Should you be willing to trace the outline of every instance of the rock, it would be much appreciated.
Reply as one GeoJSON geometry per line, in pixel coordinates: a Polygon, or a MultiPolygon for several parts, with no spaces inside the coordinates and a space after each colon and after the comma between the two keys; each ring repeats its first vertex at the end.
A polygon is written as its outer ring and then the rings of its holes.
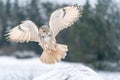
{"type": "Polygon", "coordinates": [[[62,62],[51,65],[47,65],[42,63],[43,62],[40,62],[39,58],[23,59],[17,59],[13,57],[9,57],[4,56],[0,57],[0,80],[102,80],[104,79],[100,79],[99,75],[93,70],[87,67],[80,63],[74,63],[62,62]]]}
{"type": "Polygon", "coordinates": [[[40,75],[40,76],[33,79],[34,80],[104,80],[99,78],[101,77],[96,73],[96,72],[89,68],[81,64],[62,63],[64,65],[60,66],[61,65],[57,66],[57,68],[51,70],[45,73],[40,75]]]}

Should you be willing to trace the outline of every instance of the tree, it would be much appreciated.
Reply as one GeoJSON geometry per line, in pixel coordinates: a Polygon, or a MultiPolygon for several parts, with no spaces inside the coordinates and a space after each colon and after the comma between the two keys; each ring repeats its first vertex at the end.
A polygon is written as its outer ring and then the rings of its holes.
{"type": "Polygon", "coordinates": [[[4,19],[4,6],[2,1],[0,1],[0,39],[2,36],[2,25],[3,27],[2,19],[4,19]]]}
{"type": "Polygon", "coordinates": [[[14,0],[16,1],[13,3],[13,6],[11,10],[12,20],[12,21],[14,25],[12,26],[18,25],[16,24],[20,21],[19,18],[20,20],[19,16],[20,8],[18,2],[18,0],[14,0]]]}
{"type": "MultiPolygon", "coordinates": [[[[7,38],[5,36],[7,29],[7,28],[9,25],[10,18],[11,14],[11,5],[10,0],[7,0],[7,2],[5,6],[0,8],[3,8],[2,23],[2,29],[0,42],[1,46],[0,44],[1,47],[7,45],[9,45],[9,41],[8,43],[5,38],[7,38]]],[[[2,7],[2,3],[1,1],[1,5],[2,7]]]]}
{"type": "Polygon", "coordinates": [[[95,17],[97,21],[96,28],[100,30],[97,30],[99,35],[98,39],[97,37],[98,43],[98,49],[96,53],[97,53],[97,56],[99,60],[109,59],[110,61],[111,57],[111,56],[115,58],[115,55],[119,53],[116,52],[118,51],[117,47],[115,43],[116,38],[114,37],[115,35],[114,28],[113,24],[108,20],[111,19],[107,16],[109,15],[108,13],[110,6],[110,5],[112,2],[112,0],[103,0],[105,1],[101,0],[98,0],[98,5],[96,7],[96,17],[95,17]]]}
{"type": "Polygon", "coordinates": [[[27,18],[33,21],[38,25],[40,25],[38,26],[42,25],[43,21],[42,23],[42,18],[40,14],[40,10],[38,5],[40,4],[40,0],[31,0],[31,3],[25,7],[27,7],[27,16],[28,14],[27,18]]]}
{"type": "Polygon", "coordinates": [[[83,8],[83,12],[82,16],[78,22],[73,25],[73,27],[71,27],[67,33],[68,36],[66,40],[67,40],[68,43],[66,44],[70,45],[70,52],[68,53],[72,53],[69,56],[72,61],[76,61],[91,62],[98,61],[109,60],[115,59],[115,57],[117,55],[112,55],[115,54],[119,54],[115,51],[119,51],[114,43],[116,39],[114,36],[115,36],[114,29],[113,30],[113,25],[110,23],[108,18],[105,17],[108,16],[108,10],[110,2],[109,0],[104,1],[104,2],[101,0],[98,1],[98,4],[97,4],[95,9],[91,9],[93,8],[91,7],[88,0],[87,1],[83,8]],[[111,59],[111,56],[114,57],[114,58],[111,59]],[[73,54],[74,53],[76,54],[73,54]]]}
{"type": "Polygon", "coordinates": [[[87,61],[86,59],[90,57],[86,55],[93,53],[93,50],[91,50],[91,42],[94,38],[93,34],[94,36],[93,30],[91,33],[92,28],[93,28],[92,24],[91,24],[93,20],[92,21],[93,14],[91,10],[91,7],[88,0],[87,1],[83,8],[83,13],[78,22],[77,22],[72,26],[74,27],[71,27],[67,33],[68,33],[67,36],[68,34],[67,41],[68,43],[66,44],[70,45],[70,50],[69,54],[70,52],[70,57],[72,61],[87,61]],[[74,53],[76,54],[73,54],[74,53]]]}

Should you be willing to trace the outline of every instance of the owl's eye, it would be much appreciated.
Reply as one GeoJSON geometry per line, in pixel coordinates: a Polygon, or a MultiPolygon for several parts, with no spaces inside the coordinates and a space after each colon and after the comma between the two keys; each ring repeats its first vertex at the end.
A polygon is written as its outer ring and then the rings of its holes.
{"type": "Polygon", "coordinates": [[[44,30],[43,32],[45,32],[44,30]]]}

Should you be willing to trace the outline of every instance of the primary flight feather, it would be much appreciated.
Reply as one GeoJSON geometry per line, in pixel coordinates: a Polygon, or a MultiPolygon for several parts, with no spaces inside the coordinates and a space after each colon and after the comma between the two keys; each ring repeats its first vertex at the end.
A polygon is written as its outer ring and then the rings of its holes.
{"type": "Polygon", "coordinates": [[[41,55],[40,60],[44,63],[48,64],[52,64],[56,62],[58,62],[63,58],[65,58],[66,54],[66,53],[68,50],[67,45],[59,44],[56,43],[56,39],[55,38],[58,33],[65,28],[69,27],[70,26],[75,22],[78,20],[81,15],[82,11],[81,13],[81,7],[77,5],[71,5],[73,6],[69,6],[55,10],[51,15],[49,20],[48,24],[44,25],[39,28],[37,27],[35,23],[29,20],[26,20],[24,21],[19,25],[9,31],[7,35],[8,35],[7,39],[11,41],[18,42],[25,42],[34,41],[39,43],[39,44],[43,49],[43,51],[41,55]]]}

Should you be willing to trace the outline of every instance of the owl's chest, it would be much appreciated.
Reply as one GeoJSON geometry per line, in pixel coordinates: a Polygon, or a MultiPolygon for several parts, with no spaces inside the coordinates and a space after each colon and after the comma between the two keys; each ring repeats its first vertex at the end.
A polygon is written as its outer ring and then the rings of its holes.
{"type": "Polygon", "coordinates": [[[44,37],[43,39],[45,43],[46,41],[46,43],[50,41],[50,37],[44,37]]]}
{"type": "Polygon", "coordinates": [[[42,37],[41,38],[42,42],[47,43],[45,44],[50,44],[50,40],[51,42],[50,38],[51,40],[50,36],[44,36],[42,37]]]}
{"type": "Polygon", "coordinates": [[[51,35],[52,37],[51,33],[44,33],[40,35],[40,40],[41,38],[42,42],[49,45],[51,40],[51,35]]]}

